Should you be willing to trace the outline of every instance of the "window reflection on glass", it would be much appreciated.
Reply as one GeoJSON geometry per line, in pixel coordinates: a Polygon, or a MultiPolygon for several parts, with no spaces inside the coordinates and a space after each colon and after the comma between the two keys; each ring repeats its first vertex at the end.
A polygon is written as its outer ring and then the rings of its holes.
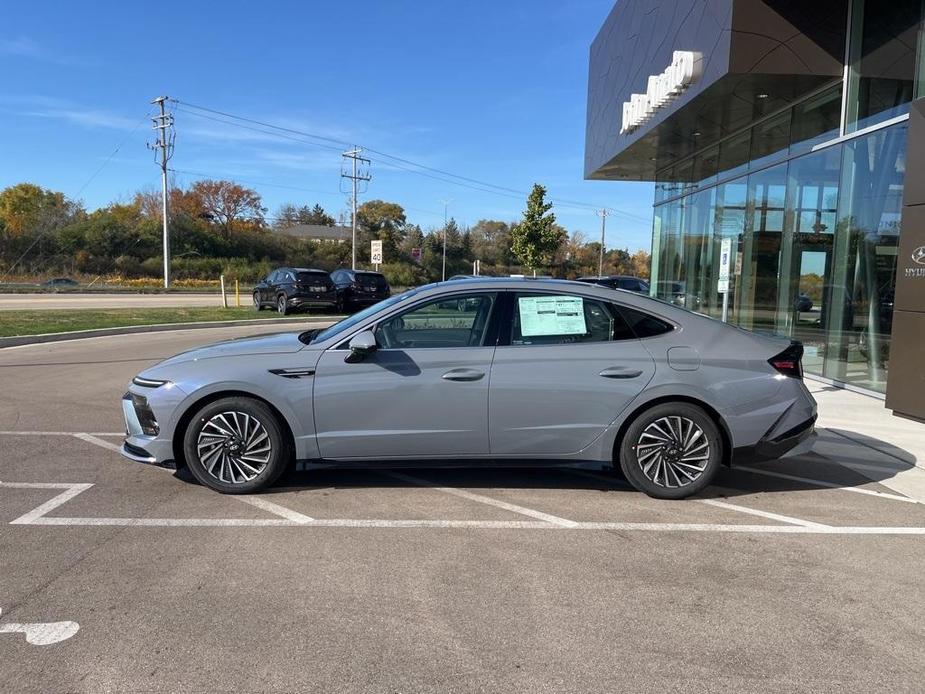
{"type": "Polygon", "coordinates": [[[741,326],[751,330],[774,331],[776,324],[777,289],[787,181],[787,165],[783,164],[751,175],[748,179],[747,224],[742,251],[742,264],[741,273],[736,279],[738,312],[735,321],[741,326]]]}
{"type": "Polygon", "coordinates": [[[902,124],[844,144],[842,189],[832,282],[828,294],[830,310],[824,321],[829,333],[829,347],[826,353],[825,376],[880,392],[885,390],[889,363],[897,253],[900,229],[907,128],[902,124]]]}
{"type": "Polygon", "coordinates": [[[922,0],[892,0],[888,2],[877,2],[873,0],[855,0],[852,13],[848,105],[848,131],[853,132],[873,124],[907,112],[909,102],[913,99],[918,64],[921,59],[917,49],[920,24],[923,14],[922,0]]]}
{"type": "Polygon", "coordinates": [[[785,235],[781,266],[781,280],[778,298],[777,332],[794,337],[804,343],[804,370],[821,375],[828,337],[824,329],[827,297],[826,288],[830,284],[836,226],[841,154],[841,147],[832,147],[791,161],[788,173],[788,208],[792,210],[785,235]]]}
{"type": "Polygon", "coordinates": [[[838,136],[840,121],[842,93],[842,85],[840,81],[837,85],[795,106],[793,112],[791,130],[791,154],[809,152],[814,145],[830,140],[838,136]]]}

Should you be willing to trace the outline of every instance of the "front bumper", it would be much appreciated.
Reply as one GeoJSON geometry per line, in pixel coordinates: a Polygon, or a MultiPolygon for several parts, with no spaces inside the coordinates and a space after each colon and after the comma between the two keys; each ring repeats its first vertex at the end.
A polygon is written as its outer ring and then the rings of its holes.
{"type": "Polygon", "coordinates": [[[175,398],[182,397],[182,393],[165,391],[138,387],[133,385],[122,399],[122,406],[126,435],[119,453],[126,458],[135,462],[170,468],[174,467],[174,458],[172,442],[169,432],[165,432],[162,425],[169,419],[168,414],[175,398]]]}

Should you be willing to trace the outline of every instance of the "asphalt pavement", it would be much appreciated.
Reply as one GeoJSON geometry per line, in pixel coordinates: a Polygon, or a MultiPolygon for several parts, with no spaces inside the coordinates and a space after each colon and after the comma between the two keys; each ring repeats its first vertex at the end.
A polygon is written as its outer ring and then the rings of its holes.
{"type": "Polygon", "coordinates": [[[116,453],[122,427],[119,400],[130,377],[153,361],[203,343],[238,335],[279,332],[275,326],[243,327],[108,337],[0,350],[0,680],[3,692],[767,692],[922,691],[925,632],[925,504],[888,486],[897,466],[875,448],[823,429],[813,450],[780,461],[725,471],[705,494],[683,502],[656,501],[630,490],[608,471],[588,467],[559,469],[354,471],[330,469],[293,472],[277,488],[253,497],[220,496],[194,483],[188,475],[131,463],[116,453]]]}

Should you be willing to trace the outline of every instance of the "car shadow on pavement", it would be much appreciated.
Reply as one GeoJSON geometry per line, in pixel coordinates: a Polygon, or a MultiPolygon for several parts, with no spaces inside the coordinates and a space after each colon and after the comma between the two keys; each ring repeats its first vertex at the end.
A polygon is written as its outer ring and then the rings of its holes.
{"type": "MultiPolygon", "coordinates": [[[[319,465],[313,469],[310,464],[307,470],[289,470],[273,487],[260,492],[267,495],[305,491],[321,491],[326,489],[444,487],[487,490],[498,489],[551,489],[597,491],[604,493],[636,493],[617,470],[601,464],[593,464],[450,467],[446,466],[338,468],[332,465],[319,465]]],[[[775,460],[758,462],[739,461],[731,467],[722,466],[712,485],[695,496],[702,499],[861,486],[886,480],[914,465],[902,461],[916,459],[911,454],[890,444],[851,432],[820,429],[817,440],[808,452],[775,460]]],[[[197,484],[188,470],[182,468],[174,474],[178,479],[197,484]]]]}

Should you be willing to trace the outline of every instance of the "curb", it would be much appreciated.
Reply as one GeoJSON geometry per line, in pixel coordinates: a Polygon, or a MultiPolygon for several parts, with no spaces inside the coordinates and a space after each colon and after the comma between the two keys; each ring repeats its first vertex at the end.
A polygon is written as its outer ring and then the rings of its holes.
{"type": "Polygon", "coordinates": [[[331,316],[330,319],[313,318],[309,317],[218,321],[143,325],[105,328],[21,336],[4,337],[0,338],[0,349],[17,346],[75,340],[116,335],[183,330],[243,326],[250,325],[269,325],[278,324],[283,326],[296,323],[306,324],[325,323],[329,324],[340,320],[344,316],[331,316]]]}

